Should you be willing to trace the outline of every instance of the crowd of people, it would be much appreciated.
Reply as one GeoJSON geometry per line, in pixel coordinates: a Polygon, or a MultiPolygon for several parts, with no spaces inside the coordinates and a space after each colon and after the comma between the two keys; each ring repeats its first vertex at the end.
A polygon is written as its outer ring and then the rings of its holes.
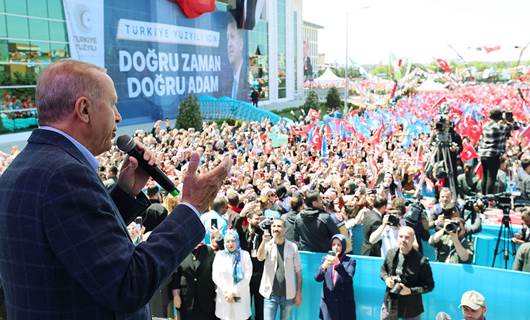
{"type": "MultiPolygon", "coordinates": [[[[0,155],[0,217],[5,225],[0,225],[0,272],[7,294],[7,309],[23,318],[34,299],[17,299],[24,294],[16,288],[37,288],[39,279],[32,283],[21,273],[28,268],[46,276],[62,289],[48,288],[45,299],[32,305],[41,317],[53,317],[56,312],[74,317],[110,318],[113,314],[138,319],[150,313],[162,318],[195,319],[276,319],[290,319],[293,307],[310,301],[302,301],[302,274],[299,250],[325,254],[314,271],[314,280],[322,283],[320,319],[356,319],[353,282],[357,262],[351,257],[354,226],[363,225],[362,255],[383,257],[379,278],[386,286],[381,308],[382,319],[419,319],[424,310],[421,296],[436,286],[428,259],[423,256],[422,240],[436,248],[436,261],[447,263],[471,263],[474,254],[470,236],[480,231],[484,216],[481,208],[490,204],[486,195],[518,189],[520,202],[530,199],[530,156],[523,129],[516,130],[515,121],[496,109],[486,110],[489,116],[479,137],[461,136],[451,121],[451,110],[430,119],[432,128],[415,133],[413,140],[406,131],[415,126],[410,122],[374,128],[366,134],[352,129],[348,134],[322,128],[316,116],[309,115],[299,123],[272,125],[269,120],[231,124],[204,123],[202,131],[174,129],[169,120],[155,122],[151,133],[139,130],[133,134],[149,165],[156,163],[181,191],[180,197],[167,194],[145,175],[136,161],[111,144],[116,124],[121,120],[111,79],[98,67],[76,62],[59,62],[40,78],[37,86],[40,129],[34,131],[25,150],[0,155]],[[76,292],[69,306],[54,305],[65,296],[55,291],[76,292]],[[287,143],[276,145],[268,135],[273,132],[289,135],[287,143]],[[64,73],[80,83],[76,86],[63,86],[59,76],[64,73]],[[470,207],[459,203],[470,196],[480,199],[470,207]],[[31,213],[50,211],[46,219],[31,217],[31,213]],[[55,96],[48,86],[67,91],[63,95],[55,96]],[[29,259],[20,253],[43,249],[29,259]],[[421,195],[433,192],[433,200],[420,200],[421,195]],[[20,232],[21,219],[32,223],[20,232]],[[89,91],[101,85],[97,99],[89,91]],[[68,91],[85,87],[82,96],[68,91]],[[57,105],[72,109],[55,111],[57,105]],[[478,141],[478,153],[471,154],[478,141]],[[49,302],[60,311],[49,309],[49,302]],[[150,299],[150,309],[143,306],[150,299]],[[36,201],[21,202],[28,197],[36,201]]],[[[526,226],[511,240],[520,246],[513,268],[530,271],[529,242],[530,208],[524,206],[520,213],[526,226]]],[[[474,291],[463,294],[461,302],[462,313],[470,319],[483,319],[486,311],[485,297],[474,291]]],[[[356,110],[351,116],[365,123],[377,115],[371,110],[356,110]]]]}
{"type": "MultiPolygon", "coordinates": [[[[474,184],[468,183],[466,165],[477,165],[461,161],[459,152],[455,163],[456,193],[434,173],[428,175],[435,183],[435,200],[415,201],[413,197],[425,191],[421,184],[426,160],[418,161],[418,150],[433,142],[425,136],[412,143],[408,150],[403,149],[399,135],[389,136],[388,140],[373,147],[369,142],[357,146],[351,141],[334,141],[330,138],[326,158],[322,158],[321,149],[313,148],[305,137],[291,135],[287,145],[274,148],[267,134],[272,131],[301,131],[311,120],[297,124],[294,129],[273,125],[266,120],[259,123],[243,123],[236,125],[205,124],[201,132],[173,129],[169,122],[156,122],[151,132],[137,131],[135,137],[154,151],[163,170],[179,185],[192,151],[198,151],[201,156],[200,173],[216,166],[226,153],[233,161],[231,176],[221,188],[209,211],[200,217],[207,232],[203,242],[207,254],[200,256],[192,253],[195,265],[180,267],[168,291],[177,299],[181,320],[191,314],[208,319],[214,315],[222,319],[247,319],[252,305],[255,319],[273,319],[278,308],[283,320],[288,318],[292,306],[301,303],[301,280],[298,250],[326,253],[315,276],[315,281],[324,281],[320,317],[324,319],[355,319],[355,304],[352,284],[356,262],[345,254],[352,253],[352,228],[360,223],[364,230],[362,254],[386,258],[380,276],[388,287],[381,313],[385,319],[414,318],[422,314],[421,294],[434,288],[433,277],[427,260],[421,256],[422,240],[436,248],[436,261],[448,263],[472,263],[474,253],[471,235],[479,232],[486,216],[480,214],[488,203],[478,203],[466,209],[458,200],[482,194],[480,178],[472,172],[474,184]],[[186,289],[184,294],[180,285],[189,286],[192,278],[210,282],[209,289],[210,305],[193,290],[186,289]],[[399,275],[399,258],[410,267],[399,275]],[[228,291],[222,279],[232,283],[233,288],[228,291]],[[391,290],[399,282],[400,291],[391,290]]],[[[507,134],[505,142],[511,150],[503,156],[505,160],[491,193],[504,191],[512,181],[522,189],[521,197],[526,197],[523,170],[528,170],[529,156],[527,150],[514,143],[507,134]]],[[[117,149],[100,157],[101,168],[115,168],[124,157],[117,149]]],[[[152,186],[159,193],[155,197],[166,204],[166,215],[178,199],[152,186]]],[[[528,271],[528,250],[521,250],[514,268],[528,271]]],[[[525,243],[529,236],[525,227],[512,240],[519,244],[525,243]]],[[[527,222],[530,210],[525,207],[521,212],[523,221],[527,222]]],[[[102,180],[109,181],[108,170],[101,169],[102,180]]],[[[160,315],[167,316],[167,304],[161,304],[160,315]]],[[[164,215],[156,214],[156,220],[162,220],[164,215]]],[[[144,219],[153,220],[148,214],[144,219]]]]}

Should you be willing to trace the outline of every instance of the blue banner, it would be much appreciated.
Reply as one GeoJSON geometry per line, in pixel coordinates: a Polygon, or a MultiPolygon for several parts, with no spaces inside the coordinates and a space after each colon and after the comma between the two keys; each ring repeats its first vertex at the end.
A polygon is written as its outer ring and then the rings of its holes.
{"type": "Polygon", "coordinates": [[[219,97],[226,96],[248,102],[249,89],[247,77],[247,67],[248,55],[246,45],[246,32],[237,28],[235,21],[229,12],[218,11],[201,15],[194,19],[187,19],[174,2],[163,0],[148,1],[140,0],[121,1],[117,0],[105,0],[104,11],[105,19],[105,65],[111,78],[114,80],[118,96],[118,108],[125,123],[145,122],[166,117],[174,118],[180,102],[190,95],[219,97]]]}

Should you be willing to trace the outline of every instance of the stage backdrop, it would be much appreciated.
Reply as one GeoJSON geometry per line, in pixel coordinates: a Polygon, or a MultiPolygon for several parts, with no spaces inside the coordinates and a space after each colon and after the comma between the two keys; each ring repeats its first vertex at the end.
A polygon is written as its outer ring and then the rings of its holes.
{"type": "Polygon", "coordinates": [[[106,68],[114,81],[118,95],[118,108],[123,118],[123,124],[130,124],[150,121],[166,117],[175,118],[178,104],[189,95],[207,95],[215,97],[226,96],[248,101],[247,67],[246,31],[238,30],[236,35],[227,31],[232,18],[231,13],[220,11],[204,14],[194,19],[189,19],[184,16],[175,2],[167,0],[131,0],[127,1],[115,0],[98,0],[87,2],[76,0],[64,0],[65,9],[72,57],[98,64],[106,68]],[[232,39],[240,36],[240,40],[232,40],[231,56],[240,56],[242,63],[240,68],[233,66],[229,60],[229,48],[228,43],[230,34],[232,39]]]}

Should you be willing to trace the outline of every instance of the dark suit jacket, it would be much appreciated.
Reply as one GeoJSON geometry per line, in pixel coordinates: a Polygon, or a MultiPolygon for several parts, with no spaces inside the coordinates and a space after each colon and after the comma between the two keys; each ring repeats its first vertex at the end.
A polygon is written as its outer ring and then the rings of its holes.
{"type": "Polygon", "coordinates": [[[236,8],[232,12],[236,21],[238,29],[242,29],[251,30],[255,27],[255,22],[256,8],[257,0],[236,0],[236,8]],[[246,12],[244,5],[244,1],[246,1],[246,12]]]}
{"type": "Polygon", "coordinates": [[[364,238],[361,251],[362,255],[368,256],[372,256],[381,257],[381,241],[374,244],[369,243],[369,239],[370,235],[382,224],[382,217],[376,212],[370,209],[365,215],[363,221],[363,230],[364,238]]]}
{"type": "Polygon", "coordinates": [[[46,130],[35,129],[29,139],[28,144],[0,178],[0,272],[6,295],[8,319],[150,319],[149,310],[146,305],[154,292],[204,236],[204,227],[192,210],[182,204],[153,232],[148,240],[135,247],[131,241],[125,226],[148,206],[147,198],[142,194],[136,197],[144,201],[135,201],[117,187],[109,194],[95,171],[76,147],[60,134],[46,130]]]}
{"type": "MultiPolygon", "coordinates": [[[[356,261],[345,255],[340,264],[337,265],[335,270],[337,273],[335,285],[333,284],[332,277],[332,267],[323,270],[319,267],[314,279],[318,282],[324,281],[322,292],[320,307],[320,319],[331,320],[349,320],[356,319],[355,304],[354,296],[353,281],[356,265],[356,261]]],[[[323,264],[325,257],[321,260],[320,266],[323,264]]]]}
{"type": "Polygon", "coordinates": [[[202,245],[191,253],[187,256],[173,276],[173,280],[169,289],[180,289],[182,302],[181,311],[182,320],[191,319],[199,319],[210,320],[215,318],[215,306],[216,288],[212,278],[212,267],[215,253],[211,247],[206,245],[202,245]]]}

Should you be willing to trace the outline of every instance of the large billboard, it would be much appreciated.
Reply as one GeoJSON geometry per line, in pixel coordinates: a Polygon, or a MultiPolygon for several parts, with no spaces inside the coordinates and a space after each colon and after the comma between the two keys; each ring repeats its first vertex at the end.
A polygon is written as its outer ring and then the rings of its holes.
{"type": "MultiPolygon", "coordinates": [[[[101,60],[115,84],[118,95],[118,108],[125,123],[142,122],[168,117],[175,117],[178,104],[189,95],[227,96],[241,100],[248,100],[248,95],[246,33],[239,29],[230,12],[218,11],[204,14],[194,19],[187,19],[173,0],[128,0],[99,0],[103,5],[103,19],[98,14],[98,1],[83,6],[84,14],[79,13],[78,5],[74,6],[78,0],[64,0],[68,20],[79,20],[89,25],[92,21],[104,20],[103,40],[104,44],[101,60]],[[93,6],[93,14],[88,13],[87,6],[93,6]]],[[[70,36],[81,31],[70,27],[72,23],[68,23],[70,36]]],[[[72,54],[74,58],[86,59],[82,54],[76,55],[73,49],[72,54]]],[[[82,35],[77,34],[75,39],[87,39],[82,35]]],[[[97,58],[88,58],[92,62],[99,63],[97,58]]]]}

